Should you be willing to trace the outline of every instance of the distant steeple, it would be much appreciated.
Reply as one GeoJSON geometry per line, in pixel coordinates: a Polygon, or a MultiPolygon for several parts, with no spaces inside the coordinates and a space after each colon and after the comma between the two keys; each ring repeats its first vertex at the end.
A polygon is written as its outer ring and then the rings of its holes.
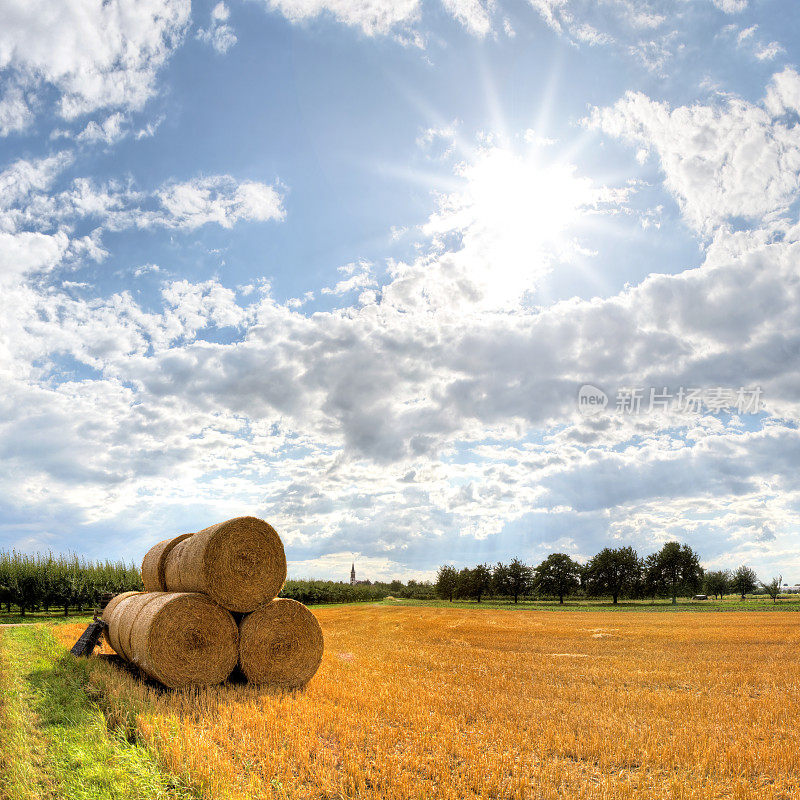
{"type": "Polygon", "coordinates": [[[351,567],[350,580],[350,585],[355,585],[356,583],[356,576],[354,562],[351,567]]]}

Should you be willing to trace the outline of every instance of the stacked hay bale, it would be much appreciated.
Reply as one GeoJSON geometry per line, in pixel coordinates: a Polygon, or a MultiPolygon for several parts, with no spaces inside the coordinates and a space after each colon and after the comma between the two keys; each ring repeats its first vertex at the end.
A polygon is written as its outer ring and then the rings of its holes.
{"type": "Polygon", "coordinates": [[[160,542],[147,552],[141,567],[145,592],[128,592],[112,599],[103,613],[108,643],[121,657],[139,666],[145,674],[169,687],[216,684],[228,678],[238,663],[248,681],[290,688],[301,688],[314,676],[323,655],[323,636],[318,622],[308,609],[296,601],[276,598],[286,579],[286,559],[281,539],[269,523],[253,517],[239,517],[196,532],[160,542]]]}

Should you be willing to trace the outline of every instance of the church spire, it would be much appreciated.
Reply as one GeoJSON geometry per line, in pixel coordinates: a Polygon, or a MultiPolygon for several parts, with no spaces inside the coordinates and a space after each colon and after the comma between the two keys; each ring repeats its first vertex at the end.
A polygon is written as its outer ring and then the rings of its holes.
{"type": "Polygon", "coordinates": [[[351,567],[350,580],[350,584],[355,586],[356,582],[356,576],[354,562],[353,563],[351,567]]]}

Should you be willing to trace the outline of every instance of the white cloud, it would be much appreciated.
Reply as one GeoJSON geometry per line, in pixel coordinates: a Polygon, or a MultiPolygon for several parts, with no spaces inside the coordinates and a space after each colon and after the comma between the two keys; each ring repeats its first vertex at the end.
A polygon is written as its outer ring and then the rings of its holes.
{"type": "Polygon", "coordinates": [[[48,235],[36,232],[22,232],[14,234],[0,232],[0,283],[5,284],[15,283],[20,277],[44,270],[49,270],[58,265],[66,253],[70,239],[63,233],[48,235]]]}
{"type": "Polygon", "coordinates": [[[730,220],[739,217],[754,221],[784,213],[794,200],[800,187],[800,129],[795,122],[780,120],[777,110],[785,103],[792,103],[800,90],[800,75],[788,69],[774,77],[764,102],[755,104],[734,98],[716,106],[698,104],[672,109],[667,103],[654,101],[641,93],[629,92],[612,107],[594,110],[589,121],[591,126],[658,154],[667,187],[676,197],[689,224],[703,234],[709,234],[730,220]]]}
{"type": "Polygon", "coordinates": [[[761,61],[772,60],[778,56],[785,53],[784,47],[778,41],[773,41],[760,47],[755,54],[757,59],[761,61]]]}
{"type": "Polygon", "coordinates": [[[126,118],[122,113],[118,112],[110,115],[100,124],[92,120],[87,125],[75,138],[78,142],[90,144],[98,143],[102,142],[108,145],[115,143],[128,135],[129,131],[123,128],[126,118]]]}
{"type": "Polygon", "coordinates": [[[344,24],[360,28],[366,35],[387,34],[398,25],[410,23],[418,18],[420,7],[420,0],[263,0],[269,9],[278,11],[293,22],[299,22],[315,18],[324,14],[329,14],[344,24]]]}
{"type": "Polygon", "coordinates": [[[285,214],[280,193],[275,187],[252,181],[236,182],[232,177],[223,175],[196,179],[186,182],[168,184],[157,192],[157,197],[168,216],[158,215],[154,221],[171,226],[191,229],[213,222],[227,228],[242,220],[255,221],[282,220],[285,214]]]}
{"type": "Polygon", "coordinates": [[[199,29],[196,38],[210,45],[220,54],[224,54],[237,42],[237,38],[231,26],[227,24],[230,14],[228,7],[224,2],[219,2],[212,10],[210,24],[207,29],[199,29]]]}
{"type": "Polygon", "coordinates": [[[359,261],[339,267],[337,270],[347,276],[335,284],[333,288],[325,287],[322,288],[321,293],[324,294],[341,296],[356,290],[363,290],[377,285],[372,273],[372,264],[364,261],[359,261]]]}
{"type": "MultiPolygon", "coordinates": [[[[413,28],[420,18],[423,4],[420,0],[260,0],[271,10],[277,11],[294,23],[300,23],[323,16],[331,16],[339,22],[359,29],[367,36],[394,34],[401,43],[419,47],[424,46],[421,34],[413,28]]],[[[485,36],[492,31],[491,15],[495,4],[489,0],[440,0],[442,8],[474,35],[481,37],[485,36]]]]}
{"type": "Polygon", "coordinates": [[[442,0],[442,5],[454,18],[476,35],[483,37],[490,33],[492,29],[491,17],[487,3],[480,0],[442,0]]]}
{"type": "Polygon", "coordinates": [[[12,133],[21,132],[29,126],[33,119],[33,114],[20,87],[9,87],[0,99],[0,137],[5,137],[12,133]]]}
{"type": "Polygon", "coordinates": [[[713,4],[722,11],[729,14],[740,13],[747,9],[748,5],[748,0],[712,0],[713,4]]]}
{"type": "Polygon", "coordinates": [[[66,120],[103,108],[140,109],[154,91],[156,75],[181,39],[190,15],[189,0],[80,0],[54,4],[44,0],[2,0],[0,6],[3,22],[0,32],[0,69],[11,73],[24,85],[37,88],[46,83],[53,86],[60,92],[59,111],[66,120]]]}

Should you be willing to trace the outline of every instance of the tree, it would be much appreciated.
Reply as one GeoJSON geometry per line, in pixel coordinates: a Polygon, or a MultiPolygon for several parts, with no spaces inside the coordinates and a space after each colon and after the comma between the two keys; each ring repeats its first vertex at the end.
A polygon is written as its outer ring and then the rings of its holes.
{"type": "Polygon", "coordinates": [[[580,586],[581,566],[567,555],[562,553],[550,554],[534,571],[536,587],[541,594],[558,596],[560,605],[564,603],[564,598],[580,586]]]}
{"type": "Polygon", "coordinates": [[[491,569],[485,564],[479,565],[472,569],[468,568],[464,568],[458,572],[457,577],[455,595],[459,597],[476,599],[479,603],[482,597],[489,589],[491,585],[491,569]]]}
{"type": "Polygon", "coordinates": [[[533,570],[516,558],[508,565],[498,563],[493,572],[493,583],[496,593],[513,596],[514,604],[518,603],[518,598],[528,593],[532,587],[533,577],[533,570]]]}
{"type": "Polygon", "coordinates": [[[654,570],[655,583],[670,596],[674,605],[677,601],[678,592],[694,593],[701,583],[703,573],[699,561],[699,556],[687,545],[681,545],[677,542],[667,542],[657,554],[650,567],[654,570]]]}
{"type": "Polygon", "coordinates": [[[761,585],[768,595],[772,598],[774,603],[778,600],[777,599],[781,592],[783,579],[781,575],[776,578],[774,578],[768,583],[761,583],[761,585]]]}
{"type": "Polygon", "coordinates": [[[715,598],[722,599],[725,594],[727,594],[731,587],[731,576],[728,570],[720,570],[718,571],[709,571],[705,573],[703,583],[706,594],[711,595],[715,598]]]}
{"type": "Polygon", "coordinates": [[[443,599],[448,599],[451,603],[457,588],[458,578],[458,573],[455,568],[449,565],[443,565],[438,572],[435,587],[438,596],[443,599]]]}
{"type": "Polygon", "coordinates": [[[482,595],[488,592],[491,588],[492,576],[491,568],[486,564],[480,564],[471,570],[470,595],[476,599],[480,604],[482,595]]]}
{"type": "Polygon", "coordinates": [[[625,547],[615,549],[605,548],[588,562],[584,572],[587,590],[590,594],[599,595],[603,594],[612,596],[613,604],[617,604],[620,594],[631,593],[634,589],[642,569],[642,565],[637,553],[632,547],[625,547]]]}
{"type": "Polygon", "coordinates": [[[743,564],[734,572],[731,583],[731,587],[741,596],[741,600],[744,601],[748,593],[752,593],[758,587],[758,580],[755,571],[743,564]]]}
{"type": "Polygon", "coordinates": [[[640,584],[641,588],[642,596],[650,597],[653,603],[662,588],[661,576],[657,553],[653,553],[646,557],[643,563],[642,575],[640,584]]]}

